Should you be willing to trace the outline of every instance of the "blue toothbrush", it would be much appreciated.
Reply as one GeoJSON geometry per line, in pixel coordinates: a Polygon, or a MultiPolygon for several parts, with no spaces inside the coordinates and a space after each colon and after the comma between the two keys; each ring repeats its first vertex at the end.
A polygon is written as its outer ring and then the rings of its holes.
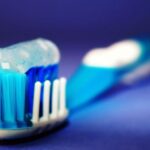
{"type": "MultiPolygon", "coordinates": [[[[54,44],[46,40],[40,39],[27,42],[6,48],[5,47],[5,51],[0,51],[2,57],[0,71],[0,134],[0,139],[4,140],[7,139],[14,139],[32,136],[42,133],[46,131],[51,130],[62,124],[66,121],[68,114],[68,110],[66,106],[66,78],[58,78],[58,73],[59,53],[54,44]],[[46,53],[44,57],[45,59],[46,54],[53,58],[50,60],[41,60],[41,63],[35,61],[31,62],[23,62],[27,59],[25,58],[30,55],[30,52],[33,48],[33,53],[35,47],[42,55],[42,50],[46,53]],[[8,58],[10,52],[12,55],[12,59],[14,59],[12,51],[17,51],[18,48],[22,51],[16,55],[20,55],[21,58],[19,58],[13,62],[8,58]],[[29,65],[33,64],[33,66],[29,65]]],[[[41,55],[36,57],[32,56],[29,57],[36,58],[39,62],[39,58],[43,59],[41,55]]]]}
{"type": "MultiPolygon", "coordinates": [[[[89,102],[95,96],[104,92],[122,80],[128,82],[132,82],[131,73],[144,66],[149,66],[150,54],[150,42],[146,40],[128,40],[117,43],[103,49],[95,49],[91,51],[85,56],[81,65],[78,70],[69,81],[67,85],[67,107],[66,104],[66,79],[62,78],[58,79],[58,73],[59,54],[56,49],[56,46],[53,53],[49,53],[49,56],[51,56],[52,60],[46,61],[39,57],[39,55],[35,58],[39,61],[40,58],[42,63],[36,62],[30,62],[29,56],[30,48],[32,49],[32,46],[40,51],[42,49],[47,52],[49,49],[48,41],[38,40],[28,42],[30,43],[19,44],[18,48],[24,50],[20,53],[22,57],[18,61],[14,60],[14,63],[9,60],[7,54],[9,50],[17,49],[17,45],[9,47],[7,53],[2,53],[3,58],[0,62],[1,66],[0,73],[0,90],[1,94],[0,101],[0,139],[16,139],[36,135],[55,128],[63,123],[68,118],[68,108],[71,109],[77,108],[89,102]],[[25,62],[26,58],[30,63],[25,62]]],[[[34,52],[32,57],[34,59],[34,52]]]]}
{"type": "Polygon", "coordinates": [[[82,63],[81,64],[77,69],[76,71],[68,81],[67,88],[67,94],[68,108],[73,110],[86,104],[98,95],[102,94],[122,80],[127,83],[132,83],[132,82],[137,80],[146,73],[150,73],[150,59],[150,40],[148,39],[141,39],[143,40],[135,39],[131,39],[127,40],[121,41],[104,48],[100,48],[94,49],[88,52],[83,59],[82,63]]]}

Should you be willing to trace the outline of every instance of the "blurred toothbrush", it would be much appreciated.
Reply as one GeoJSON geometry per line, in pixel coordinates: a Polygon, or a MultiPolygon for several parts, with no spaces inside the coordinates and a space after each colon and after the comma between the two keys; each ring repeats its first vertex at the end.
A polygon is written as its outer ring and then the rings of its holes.
{"type": "Polygon", "coordinates": [[[123,81],[129,84],[130,82],[130,84],[149,73],[150,75],[150,40],[148,39],[144,39],[140,40],[136,39],[130,39],[128,40],[121,41],[104,48],[99,48],[93,49],[87,53],[84,57],[80,66],[68,81],[67,88],[67,96],[68,108],[71,109],[75,109],[87,103],[97,96],[105,92],[112,87],[118,83],[118,82],[123,81]]]}

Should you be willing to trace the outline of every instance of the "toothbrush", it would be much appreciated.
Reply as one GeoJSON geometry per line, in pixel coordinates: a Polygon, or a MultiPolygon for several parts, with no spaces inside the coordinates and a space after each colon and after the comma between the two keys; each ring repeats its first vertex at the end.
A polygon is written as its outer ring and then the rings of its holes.
{"type": "MultiPolygon", "coordinates": [[[[119,42],[103,49],[99,52],[100,49],[93,50],[85,56],[81,65],[76,73],[69,79],[66,92],[66,79],[62,78],[58,79],[57,72],[58,70],[59,54],[55,46],[54,51],[49,56],[54,61],[46,61],[45,67],[43,65],[45,62],[44,58],[42,59],[38,56],[36,57],[38,61],[27,63],[25,58],[20,59],[14,63],[4,56],[9,56],[2,52],[3,59],[0,62],[1,66],[0,75],[0,93],[1,91],[0,104],[0,114],[0,139],[14,139],[27,137],[43,133],[44,132],[55,128],[65,122],[69,114],[68,110],[80,107],[84,104],[89,102],[92,98],[98,94],[101,94],[122,80],[127,75],[140,66],[150,61],[149,54],[150,42],[142,41],[131,40],[119,42]],[[131,57],[127,57],[125,52],[127,48],[129,54],[129,50],[133,51],[131,57]],[[66,107],[66,98],[68,103],[66,107]],[[107,49],[107,52],[102,51],[107,49]],[[39,62],[40,58],[42,63],[39,62]],[[126,56],[120,58],[121,56],[126,56]]],[[[27,48],[28,51],[21,51],[24,57],[28,57],[29,48],[24,45],[34,45],[33,47],[39,50],[43,48],[47,53],[48,46],[41,41],[40,39],[27,43],[19,48],[27,48]]],[[[8,50],[16,49],[16,45],[8,48],[8,50]]],[[[30,58],[34,58],[34,54],[33,56],[30,58]]]]}
{"type": "Polygon", "coordinates": [[[5,68],[3,68],[0,73],[1,81],[1,88],[2,90],[1,105],[3,101],[4,102],[3,111],[3,117],[1,113],[1,119],[2,126],[0,130],[0,139],[4,140],[5,139],[14,139],[26,137],[35,135],[46,131],[51,130],[62,124],[66,119],[68,115],[68,111],[66,107],[65,89],[66,85],[66,79],[64,78],[56,79],[52,82],[48,80],[44,81],[43,96],[43,114],[41,117],[39,116],[40,108],[40,102],[42,87],[42,82],[38,81],[36,81],[34,85],[33,108],[33,112],[32,117],[31,119],[25,116],[26,115],[25,110],[25,87],[27,75],[18,73],[9,70],[9,69],[8,65],[4,64],[1,65],[5,68]],[[50,98],[52,95],[52,102],[51,100],[52,109],[50,113],[50,98]],[[6,93],[6,91],[8,92],[10,93],[6,93]]]}
{"type": "Polygon", "coordinates": [[[127,39],[129,40],[125,40],[117,42],[107,47],[102,48],[98,48],[90,50],[84,57],[81,64],[77,69],[75,72],[68,81],[67,88],[67,96],[68,108],[74,110],[85,105],[91,101],[93,99],[102,94],[111,88],[115,85],[120,82],[125,82],[123,83],[131,84],[137,81],[141,78],[144,78],[144,76],[150,74],[150,60],[150,40],[148,39],[127,39]],[[82,95],[81,93],[82,90],[82,95]]]}
{"type": "Polygon", "coordinates": [[[36,134],[39,134],[49,130],[51,130],[62,124],[66,121],[68,114],[68,110],[66,106],[66,78],[58,78],[58,65],[60,60],[60,56],[59,51],[56,45],[52,42],[45,39],[40,38],[35,40],[24,42],[7,47],[0,51],[1,58],[0,63],[0,127],[0,139],[4,140],[7,139],[14,139],[32,136],[36,134]]]}

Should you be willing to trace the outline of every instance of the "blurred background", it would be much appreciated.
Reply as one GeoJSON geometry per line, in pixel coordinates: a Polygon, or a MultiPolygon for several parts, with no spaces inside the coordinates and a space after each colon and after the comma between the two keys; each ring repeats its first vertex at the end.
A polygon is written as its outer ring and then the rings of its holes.
{"type": "Polygon", "coordinates": [[[118,40],[131,37],[140,36],[146,36],[150,35],[150,1],[146,0],[145,1],[139,0],[72,0],[12,0],[14,1],[6,0],[0,0],[0,45],[3,46],[9,45],[21,41],[28,40],[39,37],[44,37],[49,39],[55,42],[59,47],[61,51],[62,57],[61,68],[61,74],[66,76],[70,76],[73,71],[85,52],[94,47],[99,47],[104,46],[118,40]],[[63,68],[70,68],[66,69],[63,68]]]}
{"type": "MultiPolygon", "coordinates": [[[[10,0],[0,0],[0,46],[3,47],[22,41],[29,40],[39,37],[47,38],[55,42],[60,49],[62,59],[60,69],[60,74],[64,76],[68,77],[72,74],[86,52],[92,48],[106,46],[116,41],[132,37],[146,37],[150,36],[150,0],[10,0]]],[[[70,124],[65,128],[53,134],[26,143],[22,143],[18,145],[11,145],[14,149],[18,148],[39,149],[80,149],[97,149],[132,150],[143,150],[150,149],[150,101],[150,82],[146,81],[146,86],[130,88],[131,87],[115,88],[104,95],[94,104],[92,106],[78,112],[70,118],[70,124]]],[[[10,148],[10,145],[2,145],[0,149],[6,149],[10,148]]]]}

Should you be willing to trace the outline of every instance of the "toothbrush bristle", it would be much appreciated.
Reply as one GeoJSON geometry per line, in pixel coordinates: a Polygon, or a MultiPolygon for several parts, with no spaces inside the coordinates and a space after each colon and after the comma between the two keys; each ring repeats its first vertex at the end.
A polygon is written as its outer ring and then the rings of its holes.
{"type": "Polygon", "coordinates": [[[40,82],[36,82],[35,84],[34,91],[33,106],[33,120],[32,118],[33,123],[38,123],[39,119],[39,114],[40,108],[39,110],[40,106],[40,101],[41,87],[41,83],[40,82]]]}
{"type": "Polygon", "coordinates": [[[26,105],[25,101],[26,85],[26,75],[24,74],[18,74],[14,77],[16,77],[16,85],[15,83],[16,87],[16,93],[15,91],[16,99],[16,108],[17,112],[16,115],[17,121],[22,122],[25,120],[25,111],[26,113],[25,107],[26,109],[25,103],[26,105]]]}
{"type": "MultiPolygon", "coordinates": [[[[42,104],[43,96],[43,89],[44,91],[43,87],[44,81],[48,80],[52,82],[57,78],[58,78],[57,73],[58,75],[58,65],[51,65],[44,67],[45,66],[37,67],[33,67],[29,69],[26,73],[28,78],[27,95],[28,104],[29,104],[28,108],[28,112],[32,117],[32,111],[33,113],[32,107],[33,109],[33,104],[34,88],[34,84],[37,82],[35,81],[40,81],[42,83],[41,96],[40,101],[41,99],[40,103],[42,104]]],[[[41,107],[40,112],[40,116],[42,116],[43,108],[44,107],[40,106],[41,107]]]]}
{"type": "Polygon", "coordinates": [[[59,111],[60,115],[64,115],[63,114],[66,110],[66,79],[65,78],[61,78],[60,81],[60,101],[59,108],[60,106],[59,111]]]}
{"type": "Polygon", "coordinates": [[[50,107],[50,93],[51,89],[50,91],[51,86],[51,82],[47,80],[44,82],[44,87],[43,102],[43,116],[47,121],[49,119],[50,107]]]}
{"type": "Polygon", "coordinates": [[[25,97],[26,79],[26,75],[15,72],[9,70],[1,69],[0,72],[0,94],[1,98],[0,99],[1,107],[0,111],[1,109],[0,115],[1,113],[1,123],[3,124],[4,128],[6,127],[10,127],[10,128],[18,126],[21,122],[23,124],[25,121],[25,97]]]}
{"type": "Polygon", "coordinates": [[[44,83],[43,100],[43,116],[40,117],[39,113],[40,109],[40,96],[42,91],[41,90],[41,82],[37,81],[34,86],[34,94],[33,111],[33,115],[32,120],[33,124],[37,124],[41,120],[45,122],[49,122],[50,124],[51,120],[53,123],[54,119],[57,123],[62,116],[62,118],[64,117],[65,118],[67,112],[66,103],[65,93],[66,83],[66,79],[64,78],[60,78],[62,79],[57,79],[53,81],[53,83],[47,80],[44,83]],[[52,107],[50,112],[50,100],[52,107]],[[51,98],[52,96],[52,100],[51,98]],[[50,90],[51,89],[53,90],[50,90]]]}
{"type": "Polygon", "coordinates": [[[58,79],[56,76],[56,72],[52,72],[55,70],[48,70],[52,67],[49,66],[46,70],[42,68],[38,68],[38,72],[35,68],[31,72],[27,72],[30,74],[25,74],[13,71],[9,69],[4,68],[0,69],[0,134],[0,139],[4,136],[7,140],[7,137],[10,138],[13,136],[15,138],[27,136],[34,134],[38,134],[46,130],[52,129],[63,123],[67,117],[68,113],[66,106],[66,99],[65,95],[66,79],[62,78],[58,79]],[[29,106],[32,107],[32,113],[29,112],[29,106]],[[45,75],[43,79],[41,78],[42,74],[45,75]],[[8,130],[8,128],[11,132],[9,135],[8,130]],[[29,96],[32,96],[29,100],[29,96]],[[5,135],[2,132],[4,131],[5,135]],[[37,131],[37,133],[34,132],[37,131]]]}
{"type": "Polygon", "coordinates": [[[14,79],[14,75],[13,74],[11,75],[8,71],[5,75],[5,72],[3,72],[1,77],[2,79],[2,96],[3,94],[2,100],[3,108],[2,106],[3,110],[3,120],[4,122],[8,122],[15,123],[15,118],[16,120],[15,115],[15,89],[14,84],[15,86],[14,81],[15,83],[14,79]]]}
{"type": "Polygon", "coordinates": [[[58,110],[58,105],[59,101],[58,103],[59,97],[59,81],[57,78],[55,81],[54,79],[52,94],[52,111],[51,116],[52,118],[56,118],[58,110]]]}

